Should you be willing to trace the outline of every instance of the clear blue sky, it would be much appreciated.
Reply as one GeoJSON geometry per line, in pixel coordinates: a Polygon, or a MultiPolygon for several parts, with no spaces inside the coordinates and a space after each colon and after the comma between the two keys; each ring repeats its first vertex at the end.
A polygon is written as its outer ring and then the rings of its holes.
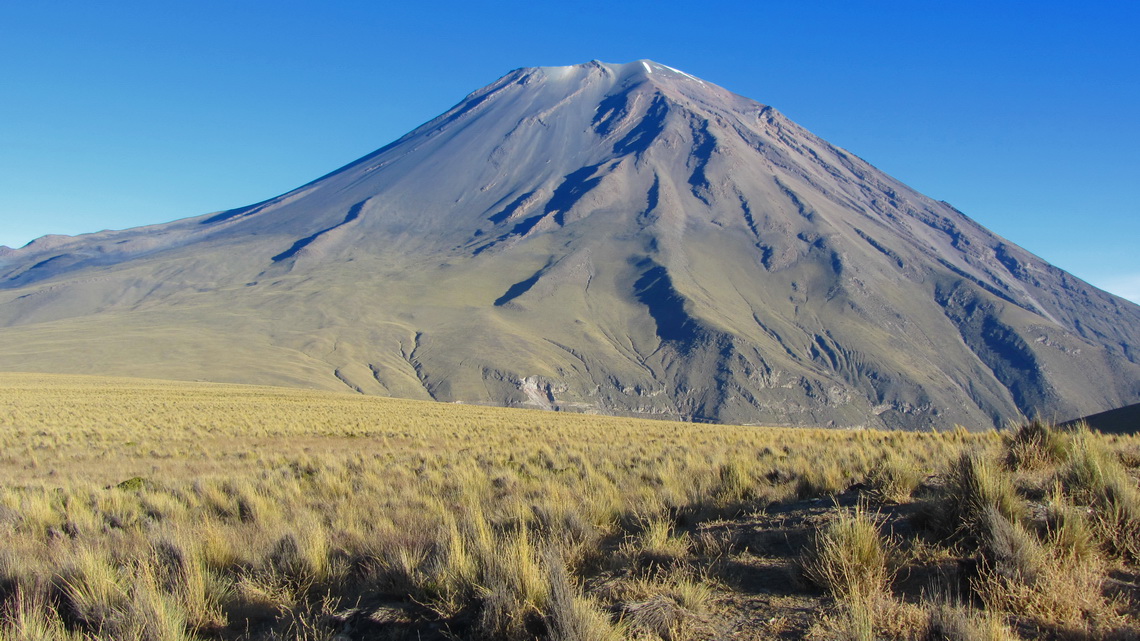
{"type": "Polygon", "coordinates": [[[946,200],[994,231],[1095,284],[1140,302],[1140,124],[1140,3],[868,1],[542,3],[538,2],[436,2],[414,9],[409,3],[313,1],[24,2],[0,2],[0,244],[19,246],[45,233],[78,233],[156,223],[244,205],[285,192],[390,142],[515,67],[648,58],[686,71],[778,109],[827,140],[846,148],[933,198],[946,200]]]}

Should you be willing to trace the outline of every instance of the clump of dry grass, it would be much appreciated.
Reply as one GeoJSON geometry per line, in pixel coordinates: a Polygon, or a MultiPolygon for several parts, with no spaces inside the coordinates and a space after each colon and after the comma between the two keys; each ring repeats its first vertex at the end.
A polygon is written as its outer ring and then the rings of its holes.
{"type": "Polygon", "coordinates": [[[940,599],[931,606],[926,637],[930,641],[1020,641],[1021,637],[1017,636],[1006,624],[1002,616],[993,611],[979,611],[967,606],[954,605],[947,599],[940,599]]]}
{"type": "Polygon", "coordinates": [[[556,551],[550,549],[546,556],[546,564],[550,589],[549,607],[546,613],[546,622],[551,641],[618,641],[625,638],[625,625],[613,623],[595,601],[583,595],[578,587],[573,584],[566,568],[564,560],[556,551]]]}
{"type": "Polygon", "coordinates": [[[0,641],[82,641],[84,635],[71,631],[59,616],[58,612],[48,601],[42,592],[27,592],[17,589],[6,601],[3,609],[0,613],[0,641]]]}
{"type": "Polygon", "coordinates": [[[963,538],[976,537],[985,530],[987,515],[991,509],[1010,521],[1018,522],[1024,518],[1025,505],[1017,493],[1012,477],[984,451],[973,450],[964,453],[950,466],[945,475],[945,486],[941,494],[929,504],[928,509],[936,529],[944,536],[963,538]]]}
{"type": "Polygon", "coordinates": [[[673,570],[639,578],[621,581],[614,585],[608,586],[604,593],[617,603],[622,619],[633,632],[670,641],[681,641],[692,638],[703,638],[715,630],[708,616],[714,593],[713,588],[706,582],[683,571],[673,570]]]}
{"type": "Polygon", "coordinates": [[[872,641],[886,634],[898,639],[917,628],[914,619],[918,615],[915,609],[895,601],[889,589],[896,543],[891,539],[883,537],[874,518],[862,504],[852,509],[840,511],[823,529],[804,552],[799,561],[803,574],[811,583],[827,591],[837,602],[837,613],[823,619],[814,631],[817,636],[855,641],[872,641]]]}
{"type": "Polygon", "coordinates": [[[1135,561],[1140,559],[1140,490],[1118,458],[1102,442],[1086,430],[1075,435],[1072,453],[1067,465],[1060,471],[1059,478],[1066,490],[1078,504],[1091,508],[1093,529],[1097,537],[1111,554],[1135,561]]]}
{"type": "Polygon", "coordinates": [[[863,506],[858,506],[852,510],[840,512],[816,538],[801,560],[801,565],[805,578],[840,599],[882,594],[886,590],[889,577],[888,570],[889,544],[881,535],[875,522],[863,506]]]}
{"type": "Polygon", "coordinates": [[[661,516],[645,519],[638,534],[628,537],[619,550],[631,563],[642,568],[671,567],[683,562],[689,555],[692,543],[688,534],[684,532],[678,532],[670,520],[661,516]]]}
{"type": "Polygon", "coordinates": [[[880,502],[893,503],[907,503],[924,478],[922,472],[911,462],[893,452],[888,452],[886,456],[873,468],[867,478],[871,496],[880,502]]]}
{"type": "Polygon", "coordinates": [[[1030,617],[1037,621],[1057,624],[1103,620],[1112,616],[1112,609],[1101,597],[1101,585],[1104,579],[1103,568],[1097,559],[1086,558],[1080,561],[1051,545],[1049,541],[1041,541],[1023,525],[1013,522],[992,508],[986,512],[984,520],[986,533],[983,545],[983,564],[972,586],[991,612],[1007,611],[1030,617]]]}
{"type": "Polygon", "coordinates": [[[815,465],[805,467],[799,475],[795,491],[796,497],[803,499],[832,496],[845,490],[850,484],[851,478],[837,465],[832,462],[817,461],[815,465]]]}
{"type": "Polygon", "coordinates": [[[1105,445],[1106,441],[1084,430],[1069,435],[1035,421],[1003,437],[1002,466],[996,465],[993,457],[974,451],[962,455],[946,473],[945,489],[926,509],[935,515],[936,530],[964,551],[975,550],[978,568],[969,581],[973,594],[986,606],[983,612],[977,615],[942,604],[931,605],[931,634],[938,638],[1007,637],[1005,626],[998,624],[999,613],[1032,629],[1049,630],[1062,639],[1108,638],[1124,629],[1120,603],[1105,597],[1108,563],[1099,549],[1127,558],[1131,520],[1129,506],[1137,486],[1105,445]],[[1053,477],[1053,481],[1040,504],[1039,479],[1053,477]]]}
{"type": "Polygon", "coordinates": [[[1035,419],[1011,428],[1003,437],[1006,465],[1013,470],[1034,469],[1057,465],[1067,460],[1071,453],[1071,441],[1067,434],[1039,419],[1035,419]]]}

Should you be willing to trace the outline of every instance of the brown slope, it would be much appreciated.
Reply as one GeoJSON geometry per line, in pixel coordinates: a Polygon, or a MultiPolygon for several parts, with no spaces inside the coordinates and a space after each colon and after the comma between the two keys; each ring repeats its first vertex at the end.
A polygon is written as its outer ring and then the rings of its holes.
{"type": "Polygon", "coordinates": [[[1133,434],[1140,433],[1140,403],[1128,406],[1114,409],[1065,422],[1062,426],[1069,427],[1074,427],[1080,424],[1084,424],[1100,432],[1116,434],[1133,434]]]}

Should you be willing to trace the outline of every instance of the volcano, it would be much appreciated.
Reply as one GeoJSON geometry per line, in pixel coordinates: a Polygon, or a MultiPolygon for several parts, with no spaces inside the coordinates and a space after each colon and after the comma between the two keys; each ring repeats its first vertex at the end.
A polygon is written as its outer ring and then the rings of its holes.
{"type": "Polygon", "coordinates": [[[987,230],[947,204],[924,196],[768,107],[651,60],[620,65],[595,62],[573,66],[517,69],[386,147],[291,192],[248,207],[134,229],[38,239],[19,249],[0,248],[0,369],[292,385],[446,401],[740,423],[919,429],[954,426],[987,427],[1024,416],[1064,419],[1140,402],[1140,307],[1090,286],[987,230]]]}

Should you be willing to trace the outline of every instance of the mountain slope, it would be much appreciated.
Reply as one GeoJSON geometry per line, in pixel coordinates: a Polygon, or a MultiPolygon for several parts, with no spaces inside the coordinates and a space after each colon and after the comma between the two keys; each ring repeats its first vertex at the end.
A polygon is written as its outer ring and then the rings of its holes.
{"type": "Polygon", "coordinates": [[[48,237],[0,255],[0,367],[350,388],[374,394],[751,423],[866,425],[913,428],[1000,423],[1021,413],[1065,418],[1140,401],[1140,307],[1085,284],[799,127],[774,110],[662,65],[640,62],[515,70],[389,146],[285,195],[250,207],[143,228],[74,237],[48,237]]]}

